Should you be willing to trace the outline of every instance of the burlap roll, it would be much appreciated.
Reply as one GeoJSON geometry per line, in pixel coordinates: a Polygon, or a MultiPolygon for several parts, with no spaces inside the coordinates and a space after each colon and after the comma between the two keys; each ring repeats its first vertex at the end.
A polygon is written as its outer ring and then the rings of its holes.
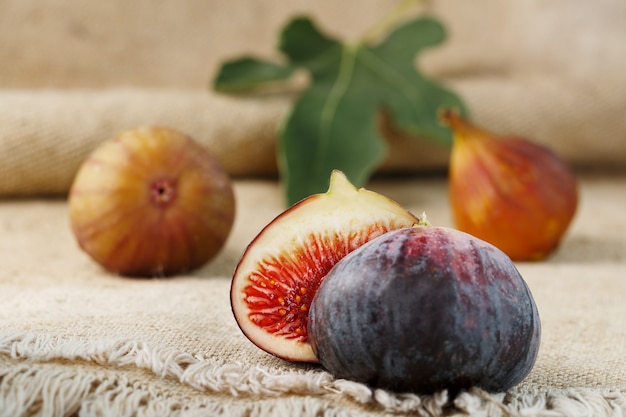
{"type": "Polygon", "coordinates": [[[248,174],[261,175],[275,172],[275,129],[281,115],[287,107],[287,100],[269,98],[235,99],[228,97],[211,95],[204,91],[172,91],[125,89],[97,91],[17,91],[0,93],[0,123],[3,127],[0,143],[0,195],[60,194],[67,192],[78,168],[87,155],[103,141],[110,139],[125,130],[144,125],[159,125],[173,127],[190,135],[213,152],[232,176],[248,174]]]}

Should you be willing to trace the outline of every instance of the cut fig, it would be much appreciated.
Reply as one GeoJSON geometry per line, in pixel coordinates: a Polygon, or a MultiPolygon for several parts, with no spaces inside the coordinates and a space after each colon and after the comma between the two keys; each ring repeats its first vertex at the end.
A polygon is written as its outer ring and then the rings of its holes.
{"type": "Polygon", "coordinates": [[[243,333],[258,347],[278,357],[294,362],[318,362],[309,343],[307,332],[308,310],[312,300],[321,282],[331,268],[347,254],[372,239],[392,230],[413,226],[421,221],[396,202],[375,192],[361,188],[357,190],[340,171],[332,171],[328,192],[310,196],[297,203],[275,218],[253,239],[243,254],[235,270],[231,287],[231,306],[237,322],[243,333]]]}

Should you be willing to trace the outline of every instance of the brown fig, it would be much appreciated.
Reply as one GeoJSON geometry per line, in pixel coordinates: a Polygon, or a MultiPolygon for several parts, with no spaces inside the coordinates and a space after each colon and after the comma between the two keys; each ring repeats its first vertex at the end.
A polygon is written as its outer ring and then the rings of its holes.
{"type": "Polygon", "coordinates": [[[176,274],[200,267],[216,255],[227,239],[234,220],[234,194],[229,176],[216,158],[190,137],[170,128],[160,127],[143,127],[124,132],[114,139],[104,142],[83,162],[73,182],[69,196],[69,212],[72,229],[80,247],[98,263],[111,272],[129,276],[159,276],[176,274]]]}
{"type": "Polygon", "coordinates": [[[523,138],[500,136],[476,126],[452,110],[446,110],[441,113],[442,122],[452,129],[454,137],[449,169],[449,195],[456,227],[498,247],[514,260],[521,261],[541,260],[547,257],[556,249],[575,215],[578,201],[577,182],[572,171],[562,158],[548,148],[523,138]]]}

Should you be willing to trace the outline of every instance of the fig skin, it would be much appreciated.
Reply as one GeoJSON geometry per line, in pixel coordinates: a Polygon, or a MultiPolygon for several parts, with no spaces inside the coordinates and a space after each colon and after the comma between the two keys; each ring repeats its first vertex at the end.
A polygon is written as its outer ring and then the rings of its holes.
{"type": "Polygon", "coordinates": [[[71,227],[79,245],[92,259],[110,272],[131,277],[169,276],[197,269],[213,258],[223,246],[234,222],[235,206],[234,194],[230,178],[217,159],[189,136],[168,127],[146,126],[129,130],[103,143],[83,162],[76,175],[69,194],[68,202],[71,227]]]}
{"type": "Polygon", "coordinates": [[[395,391],[428,394],[445,389],[454,392],[472,387],[479,387],[492,392],[506,391],[524,379],[533,367],[539,349],[541,328],[537,307],[529,289],[510,258],[494,246],[463,232],[448,228],[421,226],[391,231],[361,246],[336,264],[323,281],[311,305],[309,320],[309,331],[312,348],[323,366],[338,378],[344,378],[395,391]]]}
{"type": "Polygon", "coordinates": [[[556,250],[575,215],[578,203],[577,179],[564,160],[548,148],[522,138],[498,136],[474,125],[451,110],[446,110],[441,113],[442,121],[454,131],[454,137],[449,170],[449,196],[456,227],[495,245],[516,261],[536,261],[545,259],[556,250]]]}
{"type": "Polygon", "coordinates": [[[275,356],[293,362],[317,362],[308,340],[307,327],[309,306],[321,281],[334,264],[351,251],[368,241],[390,230],[421,224],[420,220],[396,202],[382,195],[364,188],[358,189],[352,185],[342,172],[336,170],[331,174],[329,191],[305,198],[280,214],[261,230],[244,251],[234,273],[231,286],[231,308],[238,325],[245,336],[258,347],[275,356]]]}

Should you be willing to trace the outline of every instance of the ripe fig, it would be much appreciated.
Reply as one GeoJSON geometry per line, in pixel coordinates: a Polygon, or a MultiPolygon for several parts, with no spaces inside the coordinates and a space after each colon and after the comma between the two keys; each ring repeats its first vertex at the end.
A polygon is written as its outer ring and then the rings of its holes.
{"type": "Polygon", "coordinates": [[[472,124],[451,110],[442,111],[442,121],[455,132],[449,170],[449,195],[456,227],[497,246],[514,260],[519,261],[541,260],[550,255],[557,247],[573,218],[578,204],[577,182],[573,173],[562,158],[547,148],[522,138],[497,136],[472,124]]]}
{"type": "Polygon", "coordinates": [[[267,225],[251,242],[243,254],[235,270],[231,287],[231,304],[233,313],[242,332],[261,349],[286,360],[302,362],[318,362],[309,344],[307,326],[310,303],[321,281],[334,264],[347,254],[369,240],[391,230],[419,223],[419,219],[395,202],[377,193],[364,189],[356,189],[340,171],[333,171],[328,192],[310,196],[293,205],[267,225]]]}
{"type": "Polygon", "coordinates": [[[234,219],[235,200],[230,178],[217,159],[191,138],[173,129],[164,127],[143,127],[127,131],[99,146],[81,165],[70,190],[68,203],[71,226],[80,247],[105,269],[126,276],[163,276],[184,272],[200,267],[214,257],[222,247],[230,232],[234,219]]]}
{"type": "Polygon", "coordinates": [[[363,245],[339,261],[326,276],[312,302],[309,319],[309,332],[312,347],[321,364],[338,378],[345,378],[396,391],[428,394],[445,389],[454,392],[471,387],[480,387],[489,391],[505,391],[523,380],[534,365],[540,342],[540,321],[536,305],[529,289],[510,258],[494,246],[470,235],[454,229],[426,226],[420,226],[391,231],[363,245]]]}

